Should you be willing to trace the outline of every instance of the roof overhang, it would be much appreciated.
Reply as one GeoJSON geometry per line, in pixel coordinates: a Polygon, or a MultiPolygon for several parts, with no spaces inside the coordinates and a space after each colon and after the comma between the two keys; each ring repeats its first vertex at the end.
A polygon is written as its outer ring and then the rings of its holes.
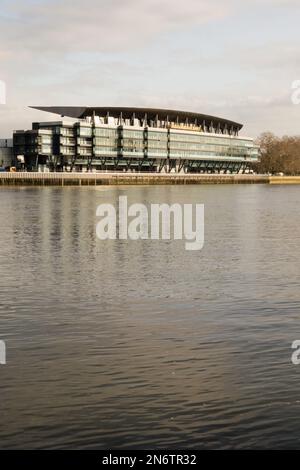
{"type": "Polygon", "coordinates": [[[147,119],[154,120],[156,119],[161,120],[177,121],[182,122],[189,120],[189,122],[196,121],[199,123],[205,121],[207,125],[212,122],[214,124],[220,124],[221,126],[232,127],[239,130],[244,126],[242,124],[226,119],[204,114],[187,111],[183,111],[166,109],[144,108],[132,107],[88,107],[66,106],[51,106],[47,107],[35,106],[30,106],[31,108],[42,111],[78,119],[82,119],[86,117],[95,115],[102,116],[122,117],[124,119],[132,118],[133,114],[137,118],[142,119],[147,115],[147,119]]]}

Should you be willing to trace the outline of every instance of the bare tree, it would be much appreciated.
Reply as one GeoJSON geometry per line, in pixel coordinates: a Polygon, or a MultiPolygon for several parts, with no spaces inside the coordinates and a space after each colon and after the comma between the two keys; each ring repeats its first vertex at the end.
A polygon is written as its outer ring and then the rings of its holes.
{"type": "Polygon", "coordinates": [[[296,136],[294,137],[288,136],[284,136],[280,138],[269,132],[261,134],[258,140],[261,150],[261,160],[255,167],[255,171],[262,173],[270,173],[275,174],[281,172],[288,175],[295,175],[300,174],[300,137],[296,136]]]}

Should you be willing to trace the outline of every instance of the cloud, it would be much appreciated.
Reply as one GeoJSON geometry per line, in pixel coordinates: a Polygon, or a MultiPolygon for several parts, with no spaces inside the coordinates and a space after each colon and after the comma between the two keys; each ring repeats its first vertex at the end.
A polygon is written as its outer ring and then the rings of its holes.
{"type": "Polygon", "coordinates": [[[13,0],[4,3],[6,14],[1,23],[1,29],[0,36],[11,51],[22,44],[22,55],[26,57],[28,52],[48,54],[63,55],[68,52],[80,52],[84,51],[107,52],[125,50],[129,47],[138,48],[161,33],[191,25],[200,25],[207,22],[220,19],[230,14],[230,9],[233,4],[233,0],[190,0],[186,2],[181,2],[173,0],[93,0],[64,0],[63,2],[56,0],[36,2],[31,1],[23,2],[13,0]]]}

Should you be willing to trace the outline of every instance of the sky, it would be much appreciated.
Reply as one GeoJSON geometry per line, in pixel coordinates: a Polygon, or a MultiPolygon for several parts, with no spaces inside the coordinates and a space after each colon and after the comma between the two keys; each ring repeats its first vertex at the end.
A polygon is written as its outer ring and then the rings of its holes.
{"type": "Polygon", "coordinates": [[[300,78],[300,0],[60,0],[0,0],[0,81],[6,84],[6,104],[0,104],[0,138],[9,138],[15,129],[29,129],[33,121],[58,120],[57,116],[28,108],[28,106],[142,106],[175,109],[211,114],[244,123],[241,135],[256,137],[267,130],[279,135],[300,135],[300,105],[292,103],[293,83],[300,78]]]}

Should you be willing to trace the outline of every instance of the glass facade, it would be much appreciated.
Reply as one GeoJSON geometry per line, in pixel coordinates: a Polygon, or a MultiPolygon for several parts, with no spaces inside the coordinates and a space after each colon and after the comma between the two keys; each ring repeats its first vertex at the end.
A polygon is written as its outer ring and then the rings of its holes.
{"type": "Polygon", "coordinates": [[[136,128],[128,129],[130,128],[125,128],[121,126],[120,129],[120,152],[123,156],[128,157],[144,157],[145,149],[145,132],[143,128],[139,129],[140,128],[136,128]]]}
{"type": "Polygon", "coordinates": [[[244,139],[233,136],[227,136],[225,137],[200,133],[194,133],[196,134],[181,132],[175,132],[171,130],[169,137],[170,158],[174,158],[193,159],[197,160],[202,159],[243,160],[257,158],[258,154],[258,149],[254,145],[252,139],[244,139]]]}
{"type": "Polygon", "coordinates": [[[147,133],[147,155],[149,158],[166,157],[168,154],[168,131],[158,130],[160,129],[154,129],[148,128],[147,133]]]}
{"type": "Polygon", "coordinates": [[[88,119],[72,123],[63,121],[43,123],[33,123],[32,131],[15,131],[14,136],[14,153],[24,155],[32,168],[40,158],[44,162],[46,157],[50,169],[70,169],[91,170],[116,169],[127,170],[168,171],[200,171],[211,170],[213,164],[214,171],[238,171],[247,167],[249,163],[257,161],[259,156],[259,148],[254,144],[253,139],[238,137],[237,132],[229,133],[203,132],[204,126],[168,124],[168,121],[160,122],[160,128],[157,121],[151,122],[152,126],[135,119],[126,121],[126,125],[118,120],[111,119],[107,124],[103,118],[95,120],[88,119]]]}
{"type": "Polygon", "coordinates": [[[93,134],[93,146],[94,154],[96,158],[108,156],[111,157],[118,157],[120,143],[119,142],[119,133],[117,128],[112,128],[102,126],[104,127],[95,127],[93,134]]]}

